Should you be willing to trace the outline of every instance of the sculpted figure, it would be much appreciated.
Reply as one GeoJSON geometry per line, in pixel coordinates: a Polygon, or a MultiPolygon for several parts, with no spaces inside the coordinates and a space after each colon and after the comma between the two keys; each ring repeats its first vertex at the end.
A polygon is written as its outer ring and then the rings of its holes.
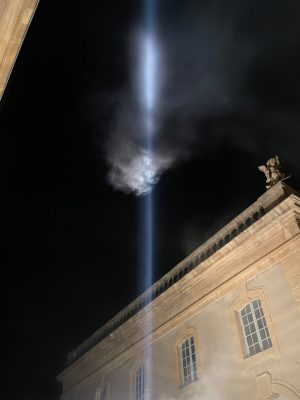
{"type": "Polygon", "coordinates": [[[266,189],[270,188],[278,182],[283,180],[286,179],[286,174],[280,171],[281,167],[279,159],[280,158],[276,155],[275,157],[271,158],[267,161],[266,165],[262,165],[257,168],[266,175],[266,189]]]}

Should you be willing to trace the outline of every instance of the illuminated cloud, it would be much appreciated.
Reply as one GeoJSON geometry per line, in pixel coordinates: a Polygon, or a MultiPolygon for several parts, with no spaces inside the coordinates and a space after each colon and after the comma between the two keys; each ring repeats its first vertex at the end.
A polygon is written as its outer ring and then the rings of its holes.
{"type": "Polygon", "coordinates": [[[174,160],[168,156],[164,156],[141,149],[136,149],[133,155],[133,152],[131,152],[121,160],[120,158],[110,163],[110,169],[108,179],[113,187],[126,193],[133,193],[137,195],[144,195],[150,192],[153,187],[158,181],[162,173],[171,166],[174,160]]]}

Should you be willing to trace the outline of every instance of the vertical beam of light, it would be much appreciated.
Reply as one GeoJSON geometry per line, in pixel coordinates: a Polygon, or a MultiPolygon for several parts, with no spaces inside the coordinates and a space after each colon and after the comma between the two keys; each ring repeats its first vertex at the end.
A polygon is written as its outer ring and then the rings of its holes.
{"type": "MultiPolygon", "coordinates": [[[[154,17],[154,0],[144,0],[144,28],[140,44],[139,81],[139,100],[141,108],[143,125],[142,139],[145,162],[144,160],[145,176],[147,181],[152,182],[155,177],[155,169],[153,153],[153,144],[155,132],[155,115],[157,104],[158,86],[157,88],[158,76],[158,47],[156,41],[154,17]]],[[[142,259],[142,268],[143,284],[144,288],[149,288],[153,282],[153,262],[154,244],[153,240],[154,222],[154,202],[152,190],[149,190],[142,199],[142,213],[141,220],[143,225],[142,229],[144,244],[142,247],[145,253],[141,255],[142,259]]],[[[152,355],[151,350],[149,351],[146,369],[146,399],[152,399],[152,355]]],[[[151,338],[152,324],[152,316],[151,303],[145,309],[147,321],[146,325],[151,329],[146,334],[150,334],[149,338],[151,338]]]]}
{"type": "Polygon", "coordinates": [[[141,247],[142,251],[141,258],[141,263],[142,283],[143,289],[147,289],[151,286],[153,278],[153,250],[154,252],[153,233],[154,224],[153,221],[153,194],[149,193],[141,198],[142,203],[140,211],[141,213],[140,217],[141,223],[142,239],[144,242],[141,247]]]}
{"type": "MultiPolygon", "coordinates": [[[[139,99],[141,107],[143,125],[143,144],[145,155],[145,176],[150,183],[154,177],[153,143],[155,131],[155,116],[157,97],[157,81],[158,53],[154,29],[154,0],[145,0],[145,14],[144,31],[142,34],[140,50],[140,66],[139,99]]],[[[143,217],[145,248],[145,254],[142,256],[144,260],[144,286],[148,287],[152,284],[153,274],[153,226],[154,222],[153,207],[153,195],[151,189],[146,195],[143,204],[143,217]]]]}
{"type": "MultiPolygon", "coordinates": [[[[139,50],[139,75],[138,94],[142,119],[142,139],[144,155],[144,167],[145,169],[144,176],[147,182],[152,182],[155,177],[155,169],[153,153],[153,143],[155,132],[155,114],[157,105],[158,83],[158,47],[156,41],[154,17],[154,0],[144,0],[144,23],[139,50]]],[[[153,194],[151,190],[147,192],[142,200],[142,211],[143,235],[145,254],[142,254],[142,272],[144,279],[143,285],[146,289],[152,284],[153,276],[153,233],[154,215],[153,194]]]]}
{"type": "Polygon", "coordinates": [[[142,71],[143,91],[142,102],[143,100],[144,111],[147,117],[152,119],[156,101],[156,92],[155,75],[157,63],[157,53],[154,32],[147,30],[143,39],[143,50],[142,67],[142,71]]]}
{"type": "MultiPolygon", "coordinates": [[[[143,134],[144,166],[145,169],[144,176],[147,182],[153,182],[155,171],[153,155],[153,143],[155,131],[155,120],[154,120],[156,93],[155,86],[155,79],[156,65],[155,48],[153,39],[150,35],[148,31],[143,39],[143,54],[141,66],[142,71],[141,88],[141,108],[143,124],[143,134]]],[[[151,189],[145,195],[143,202],[143,217],[145,248],[145,254],[141,255],[144,260],[144,285],[147,289],[152,283],[153,275],[153,226],[154,222],[153,207],[153,194],[151,189]]]]}

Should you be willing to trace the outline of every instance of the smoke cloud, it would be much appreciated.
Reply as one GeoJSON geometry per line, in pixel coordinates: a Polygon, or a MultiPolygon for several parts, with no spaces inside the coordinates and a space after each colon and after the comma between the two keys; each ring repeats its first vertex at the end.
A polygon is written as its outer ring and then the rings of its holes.
{"type": "Polygon", "coordinates": [[[141,146],[141,147],[134,145],[128,145],[126,151],[123,147],[121,154],[116,158],[109,160],[111,167],[107,178],[114,188],[118,189],[126,193],[132,192],[139,196],[149,192],[153,186],[157,183],[161,174],[172,165],[173,159],[167,155],[160,155],[157,153],[151,154],[141,146]]]}
{"type": "Polygon", "coordinates": [[[298,162],[299,153],[289,145],[297,137],[300,128],[299,107],[300,80],[297,73],[300,62],[297,49],[300,42],[300,34],[296,17],[300,11],[300,6],[295,1],[279,2],[268,0],[263,5],[257,1],[242,0],[229,2],[213,1],[196,4],[191,1],[180,6],[175,2],[171,14],[167,17],[171,7],[162,14],[157,36],[160,44],[161,60],[159,80],[160,84],[158,106],[154,116],[155,132],[152,155],[148,153],[144,141],[142,111],[138,101],[137,86],[137,58],[135,51],[134,41],[130,40],[132,78],[128,86],[119,93],[105,149],[105,155],[109,168],[108,179],[114,188],[128,193],[132,192],[138,195],[146,193],[157,183],[161,175],[175,164],[201,153],[201,149],[208,145],[217,147],[220,136],[227,138],[237,146],[250,152],[261,151],[264,157],[280,149],[291,162],[298,162]],[[290,25],[287,31],[287,19],[290,25]]]}

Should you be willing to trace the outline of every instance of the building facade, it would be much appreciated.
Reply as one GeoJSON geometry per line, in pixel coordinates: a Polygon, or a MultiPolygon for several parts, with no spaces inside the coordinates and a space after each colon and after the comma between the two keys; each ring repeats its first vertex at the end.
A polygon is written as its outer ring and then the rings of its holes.
{"type": "Polygon", "coordinates": [[[252,205],[214,235],[76,349],[68,355],[68,365],[58,378],[63,385],[62,400],[212,400],[258,400],[267,399],[300,400],[300,196],[292,189],[280,181],[265,193],[252,205]]]}
{"type": "Polygon", "coordinates": [[[40,0],[1,0],[0,3],[0,100],[3,94],[11,72],[15,62],[34,13],[39,1],[40,0]]]}

